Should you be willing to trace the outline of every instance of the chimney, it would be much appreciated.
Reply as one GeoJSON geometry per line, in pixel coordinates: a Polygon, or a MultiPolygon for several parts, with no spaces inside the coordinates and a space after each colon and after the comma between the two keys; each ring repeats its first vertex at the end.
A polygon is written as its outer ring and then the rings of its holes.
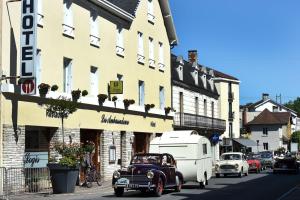
{"type": "Polygon", "coordinates": [[[269,94],[267,93],[263,93],[262,96],[262,100],[265,101],[269,99],[269,94]]]}
{"type": "Polygon", "coordinates": [[[198,57],[197,50],[189,50],[188,53],[188,59],[189,63],[193,64],[194,63],[198,64],[198,57]]]}

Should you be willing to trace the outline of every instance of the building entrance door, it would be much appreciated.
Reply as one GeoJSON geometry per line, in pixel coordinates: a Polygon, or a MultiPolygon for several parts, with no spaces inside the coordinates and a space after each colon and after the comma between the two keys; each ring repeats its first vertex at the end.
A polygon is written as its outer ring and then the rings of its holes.
{"type": "MultiPolygon", "coordinates": [[[[95,166],[98,173],[99,172],[100,172],[101,161],[100,156],[100,137],[101,131],[97,130],[95,130],[81,129],[80,134],[80,141],[83,146],[88,143],[91,142],[95,144],[95,149],[93,153],[92,151],[91,158],[91,164],[95,166]]],[[[83,167],[80,172],[80,181],[83,182],[84,182],[84,173],[85,169],[83,167]]]]}
{"type": "Polygon", "coordinates": [[[133,153],[147,153],[149,152],[150,136],[152,134],[148,133],[134,133],[134,138],[133,149],[133,153]]]}

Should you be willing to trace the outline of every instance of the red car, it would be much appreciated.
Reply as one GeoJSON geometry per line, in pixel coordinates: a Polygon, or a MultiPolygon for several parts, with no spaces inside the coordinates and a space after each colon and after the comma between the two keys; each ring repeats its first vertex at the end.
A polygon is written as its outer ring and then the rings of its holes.
{"type": "Polygon", "coordinates": [[[247,162],[249,165],[249,172],[254,172],[259,173],[261,171],[262,167],[260,159],[260,155],[258,154],[252,154],[254,155],[249,155],[247,158],[247,162]]]}

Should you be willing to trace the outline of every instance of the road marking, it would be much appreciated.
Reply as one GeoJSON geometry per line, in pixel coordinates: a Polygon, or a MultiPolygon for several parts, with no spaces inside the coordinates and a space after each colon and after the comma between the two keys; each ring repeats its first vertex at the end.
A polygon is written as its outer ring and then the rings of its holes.
{"type": "Polygon", "coordinates": [[[291,189],[287,192],[282,195],[282,196],[277,199],[278,200],[282,200],[294,191],[294,190],[299,189],[298,187],[300,186],[297,186],[291,189]]]}

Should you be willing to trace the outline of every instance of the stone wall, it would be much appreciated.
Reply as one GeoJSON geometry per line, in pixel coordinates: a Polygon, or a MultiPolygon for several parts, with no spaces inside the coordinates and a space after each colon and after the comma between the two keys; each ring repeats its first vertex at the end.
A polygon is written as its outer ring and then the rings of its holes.
{"type": "Polygon", "coordinates": [[[3,167],[14,167],[14,168],[18,167],[22,167],[24,166],[23,162],[23,158],[25,150],[25,126],[18,126],[15,131],[12,125],[3,125],[3,142],[2,140],[3,148],[3,167]]]}
{"type": "Polygon", "coordinates": [[[134,139],[134,135],[133,132],[122,132],[121,134],[122,156],[122,164],[121,162],[122,167],[127,167],[129,165],[132,155],[132,143],[134,139]]]}

